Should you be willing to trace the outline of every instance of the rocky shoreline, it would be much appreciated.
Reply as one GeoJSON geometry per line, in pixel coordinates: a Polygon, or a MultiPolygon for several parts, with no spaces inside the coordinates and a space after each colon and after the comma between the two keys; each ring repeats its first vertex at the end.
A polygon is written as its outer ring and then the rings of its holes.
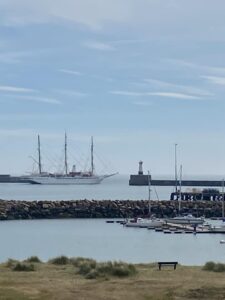
{"type": "MultiPolygon", "coordinates": [[[[96,200],[81,200],[59,201],[32,201],[0,200],[0,220],[41,219],[51,219],[74,218],[117,218],[140,217],[144,217],[148,216],[148,201],[144,200],[139,200],[135,201],[131,200],[104,200],[100,201],[96,200]]],[[[204,216],[207,218],[217,217],[221,217],[222,205],[221,201],[182,201],[182,209],[181,213],[190,213],[197,217],[204,216]]],[[[178,212],[178,201],[151,201],[151,212],[157,217],[174,217],[178,212]]]]}

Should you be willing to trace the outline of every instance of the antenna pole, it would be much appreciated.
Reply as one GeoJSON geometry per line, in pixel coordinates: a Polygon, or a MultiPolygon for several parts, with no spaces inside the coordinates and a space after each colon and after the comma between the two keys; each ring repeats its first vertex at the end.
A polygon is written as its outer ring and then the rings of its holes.
{"type": "Polygon", "coordinates": [[[177,197],[178,188],[177,187],[177,145],[175,142],[175,191],[177,197]]]}
{"type": "Polygon", "coordinates": [[[180,185],[179,200],[179,214],[181,210],[181,197],[182,193],[181,189],[182,185],[182,165],[180,165],[180,180],[179,185],[180,185]]]}
{"type": "Polygon", "coordinates": [[[94,151],[93,136],[91,138],[91,170],[92,176],[94,173],[94,157],[93,153],[94,151]]]}
{"type": "Polygon", "coordinates": [[[65,149],[64,147],[65,154],[64,152],[65,156],[65,174],[68,175],[68,169],[67,154],[67,135],[65,131],[65,149]]]}
{"type": "Polygon", "coordinates": [[[224,178],[222,181],[222,216],[224,219],[224,178]]]}
{"type": "Polygon", "coordinates": [[[148,170],[148,204],[149,214],[149,218],[151,215],[151,182],[150,173],[148,170]]]}
{"type": "Polygon", "coordinates": [[[41,156],[41,146],[40,141],[40,137],[38,134],[38,160],[39,174],[43,173],[42,172],[41,156]]]}

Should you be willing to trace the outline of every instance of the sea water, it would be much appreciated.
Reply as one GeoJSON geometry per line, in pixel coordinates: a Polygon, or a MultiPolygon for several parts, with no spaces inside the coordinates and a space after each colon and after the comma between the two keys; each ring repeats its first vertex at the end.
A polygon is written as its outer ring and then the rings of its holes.
{"type": "MultiPolygon", "coordinates": [[[[100,261],[109,260],[122,260],[136,263],[140,262],[145,263],[159,261],[177,261],[182,264],[191,265],[200,265],[210,260],[216,261],[225,262],[225,244],[220,244],[219,241],[225,239],[224,235],[218,234],[201,234],[197,235],[189,234],[169,234],[157,233],[151,230],[135,228],[127,228],[115,223],[113,224],[108,224],[102,219],[66,219],[62,220],[36,220],[4,221],[0,222],[0,261],[3,262],[9,258],[24,259],[35,254],[44,260],[60,255],[91,257],[100,261]]],[[[23,200],[55,200],[86,199],[139,200],[148,198],[148,187],[144,186],[128,186],[129,176],[123,176],[119,175],[107,179],[99,185],[77,186],[49,186],[22,184],[0,184],[0,198],[8,200],[10,199],[23,200]]],[[[172,187],[151,187],[151,199],[168,200],[171,192],[175,189],[172,187]]],[[[218,177],[212,179],[219,179],[218,177]]]]}
{"type": "MultiPolygon", "coordinates": [[[[90,199],[102,200],[106,199],[113,200],[128,200],[126,199],[135,200],[148,199],[148,186],[129,186],[129,175],[117,175],[103,180],[101,184],[91,185],[32,185],[28,183],[0,183],[0,198],[8,200],[12,199],[17,200],[71,200],[90,199]]],[[[174,187],[152,187],[151,198],[157,200],[157,196],[163,200],[168,200],[172,191],[174,190],[174,187]]]]}
{"type": "Polygon", "coordinates": [[[109,224],[103,219],[67,219],[63,220],[32,220],[10,221],[0,222],[0,235],[1,239],[0,254],[0,262],[6,261],[9,257],[22,260],[35,254],[45,261],[55,256],[64,255],[75,257],[79,256],[93,258],[99,261],[118,260],[135,263],[145,263],[161,261],[177,261],[182,264],[187,265],[201,265],[208,261],[214,261],[225,262],[225,244],[218,243],[224,236],[219,234],[166,234],[152,230],[136,228],[128,228],[116,223],[109,224]]]}

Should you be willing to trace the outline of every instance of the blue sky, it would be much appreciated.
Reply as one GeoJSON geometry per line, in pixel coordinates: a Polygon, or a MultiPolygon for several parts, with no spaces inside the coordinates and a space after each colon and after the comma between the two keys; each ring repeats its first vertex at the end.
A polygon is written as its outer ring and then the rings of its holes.
{"type": "MultiPolygon", "coordinates": [[[[144,170],[150,169],[152,174],[171,174],[174,169],[174,143],[178,144],[178,164],[182,163],[184,174],[216,174],[224,176],[225,172],[225,23],[224,13],[225,5],[224,0],[122,0],[41,0],[37,1],[23,0],[0,0],[0,173],[23,173],[31,170],[33,163],[29,156],[36,156],[36,147],[37,134],[41,135],[44,165],[46,169],[53,168],[52,157],[56,162],[62,155],[64,131],[68,131],[68,140],[70,148],[70,166],[75,162],[81,168],[90,145],[90,136],[94,135],[96,154],[103,160],[110,170],[125,174],[136,173],[139,159],[144,160],[144,170]]],[[[96,168],[98,172],[103,172],[104,167],[96,159],[96,168]]]]}

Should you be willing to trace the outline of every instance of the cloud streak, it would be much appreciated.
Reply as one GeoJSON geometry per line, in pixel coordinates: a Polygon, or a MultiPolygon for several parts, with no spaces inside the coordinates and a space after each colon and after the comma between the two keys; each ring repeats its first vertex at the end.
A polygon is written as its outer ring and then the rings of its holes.
{"type": "Polygon", "coordinates": [[[193,69],[195,70],[202,71],[217,73],[221,74],[225,74],[225,67],[219,67],[204,65],[192,62],[186,60],[176,59],[167,59],[164,61],[171,63],[176,66],[193,69]]]}
{"type": "Polygon", "coordinates": [[[89,95],[86,93],[81,92],[73,90],[55,90],[56,92],[61,94],[64,95],[72,97],[85,97],[89,95]]]}
{"type": "Polygon", "coordinates": [[[35,90],[27,88],[22,87],[10,86],[1,85],[0,88],[0,92],[4,92],[17,93],[26,93],[35,92],[35,90]]]}
{"type": "Polygon", "coordinates": [[[56,99],[52,98],[45,97],[41,97],[29,95],[30,96],[14,95],[7,95],[9,94],[3,96],[15,100],[17,99],[23,101],[29,101],[43,103],[49,104],[56,105],[62,104],[62,102],[56,99]]]}
{"type": "Polygon", "coordinates": [[[175,99],[188,100],[198,100],[202,99],[200,96],[187,94],[183,93],[171,92],[139,92],[121,91],[110,91],[111,94],[115,95],[133,97],[151,97],[155,96],[159,97],[175,99]]]}
{"type": "Polygon", "coordinates": [[[71,75],[80,76],[82,75],[82,73],[78,71],[67,69],[60,69],[59,71],[63,73],[71,75]]]}
{"type": "Polygon", "coordinates": [[[185,85],[181,85],[163,81],[154,79],[145,79],[144,81],[152,87],[160,89],[161,88],[175,90],[178,92],[190,94],[190,93],[193,94],[200,96],[212,96],[213,94],[208,91],[197,87],[185,85]]]}
{"type": "Polygon", "coordinates": [[[91,49],[102,51],[112,51],[116,50],[113,46],[107,43],[100,42],[94,41],[88,41],[82,44],[84,45],[84,46],[91,49]]]}
{"type": "Polygon", "coordinates": [[[225,86],[225,77],[211,76],[200,76],[205,79],[206,79],[210,82],[214,84],[225,86]]]}

